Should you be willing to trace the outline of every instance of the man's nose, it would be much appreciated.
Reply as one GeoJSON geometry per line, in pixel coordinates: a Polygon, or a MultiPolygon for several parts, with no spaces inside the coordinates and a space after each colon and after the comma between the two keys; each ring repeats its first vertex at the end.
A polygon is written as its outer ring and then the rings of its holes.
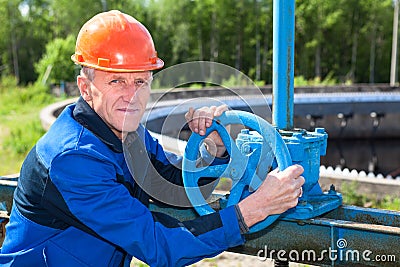
{"type": "Polygon", "coordinates": [[[135,87],[135,84],[131,84],[127,86],[126,90],[124,90],[124,100],[129,101],[135,96],[139,88],[138,89],[136,85],[135,87]]]}

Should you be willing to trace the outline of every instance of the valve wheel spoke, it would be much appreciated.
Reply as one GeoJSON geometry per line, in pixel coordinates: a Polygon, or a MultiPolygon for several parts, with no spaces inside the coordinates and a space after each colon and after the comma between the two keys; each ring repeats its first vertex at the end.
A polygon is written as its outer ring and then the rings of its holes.
{"type": "Polygon", "coordinates": [[[197,183],[200,178],[210,177],[211,179],[212,177],[217,178],[223,176],[224,172],[226,172],[226,168],[228,167],[228,164],[223,164],[221,165],[216,165],[204,167],[196,168],[197,169],[193,171],[193,175],[196,180],[197,183]]]}
{"type": "MultiPolygon", "coordinates": [[[[232,179],[232,187],[230,193],[227,197],[227,206],[234,205],[257,189],[263,182],[275,159],[279,169],[283,170],[291,164],[291,156],[282,138],[273,126],[261,118],[256,115],[242,111],[227,111],[217,118],[218,122],[214,120],[211,126],[207,128],[206,134],[203,136],[193,133],[189,139],[185,151],[183,162],[183,179],[188,198],[196,210],[201,216],[215,212],[206,202],[198,186],[198,181],[203,177],[208,177],[212,178],[225,177],[232,179]],[[230,156],[229,164],[214,165],[199,167],[195,165],[198,159],[198,149],[206,137],[213,131],[218,132],[230,156]],[[247,154],[241,150],[227,131],[224,126],[230,124],[242,124],[256,131],[261,135],[262,144],[251,148],[247,154]]],[[[263,229],[275,221],[280,215],[271,215],[265,220],[256,224],[250,228],[250,233],[254,233],[263,229]]]]}

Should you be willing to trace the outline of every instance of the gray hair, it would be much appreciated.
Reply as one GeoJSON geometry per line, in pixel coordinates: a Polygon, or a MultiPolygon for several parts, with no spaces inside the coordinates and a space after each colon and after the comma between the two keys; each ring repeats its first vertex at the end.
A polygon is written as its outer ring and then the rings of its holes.
{"type": "Polygon", "coordinates": [[[82,75],[83,75],[87,77],[90,81],[93,81],[95,77],[95,70],[92,68],[87,67],[83,66],[82,65],[81,74],[82,75]]]}

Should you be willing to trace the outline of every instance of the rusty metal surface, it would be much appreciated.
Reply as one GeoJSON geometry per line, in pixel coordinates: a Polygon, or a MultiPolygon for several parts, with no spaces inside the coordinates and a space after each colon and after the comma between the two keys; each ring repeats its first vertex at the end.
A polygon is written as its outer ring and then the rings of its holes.
{"type": "MultiPolygon", "coordinates": [[[[230,249],[230,251],[244,254],[255,255],[261,260],[266,258],[285,259],[294,262],[323,266],[400,266],[400,225],[387,225],[383,223],[397,221],[400,216],[400,212],[385,211],[373,209],[367,209],[349,206],[343,206],[334,211],[329,213],[327,217],[323,216],[308,220],[297,220],[280,219],[267,228],[259,232],[246,236],[246,244],[230,249]],[[373,221],[360,221],[364,218],[373,218],[373,221]],[[377,260],[384,258],[385,262],[377,260]]],[[[157,206],[151,206],[155,210],[167,213],[178,219],[192,219],[198,216],[192,209],[167,209],[157,206]]]]}
{"type": "Polygon", "coordinates": [[[399,212],[395,211],[374,209],[370,208],[365,208],[354,206],[344,206],[337,209],[324,215],[325,218],[332,218],[332,219],[349,221],[363,223],[377,225],[384,225],[396,227],[400,227],[400,217],[399,212]]]}
{"type": "Polygon", "coordinates": [[[235,252],[253,255],[260,255],[260,250],[263,255],[274,258],[278,258],[279,250],[281,254],[280,257],[290,259],[295,262],[307,263],[315,265],[326,266],[398,266],[400,263],[400,232],[398,227],[381,226],[334,220],[321,218],[316,220],[311,220],[300,222],[280,220],[273,226],[260,235],[250,237],[246,244],[240,247],[234,249],[235,252]],[[375,257],[392,257],[390,262],[377,262],[375,257]]]}

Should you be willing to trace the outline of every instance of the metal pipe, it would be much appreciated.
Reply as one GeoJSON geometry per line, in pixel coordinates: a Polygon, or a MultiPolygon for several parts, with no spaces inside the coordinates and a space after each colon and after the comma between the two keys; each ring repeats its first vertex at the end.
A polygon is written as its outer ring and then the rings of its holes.
{"type": "Polygon", "coordinates": [[[293,112],[294,106],[293,102],[294,94],[294,43],[295,21],[295,0],[274,0],[273,5],[273,90],[273,124],[279,128],[277,129],[289,130],[293,129],[293,112]]]}
{"type": "MultiPolygon", "coordinates": [[[[279,219],[266,229],[246,236],[247,241],[244,245],[229,249],[233,252],[256,256],[261,261],[268,259],[275,259],[276,266],[283,266],[288,262],[293,262],[323,266],[338,266],[342,267],[357,266],[399,266],[400,252],[400,212],[365,208],[350,206],[342,206],[322,216],[314,219],[302,220],[279,219]]],[[[180,220],[189,220],[198,217],[194,209],[177,209],[151,204],[150,209],[156,211],[168,214],[180,220]]],[[[213,208],[218,209],[217,202],[213,208]]]]}

